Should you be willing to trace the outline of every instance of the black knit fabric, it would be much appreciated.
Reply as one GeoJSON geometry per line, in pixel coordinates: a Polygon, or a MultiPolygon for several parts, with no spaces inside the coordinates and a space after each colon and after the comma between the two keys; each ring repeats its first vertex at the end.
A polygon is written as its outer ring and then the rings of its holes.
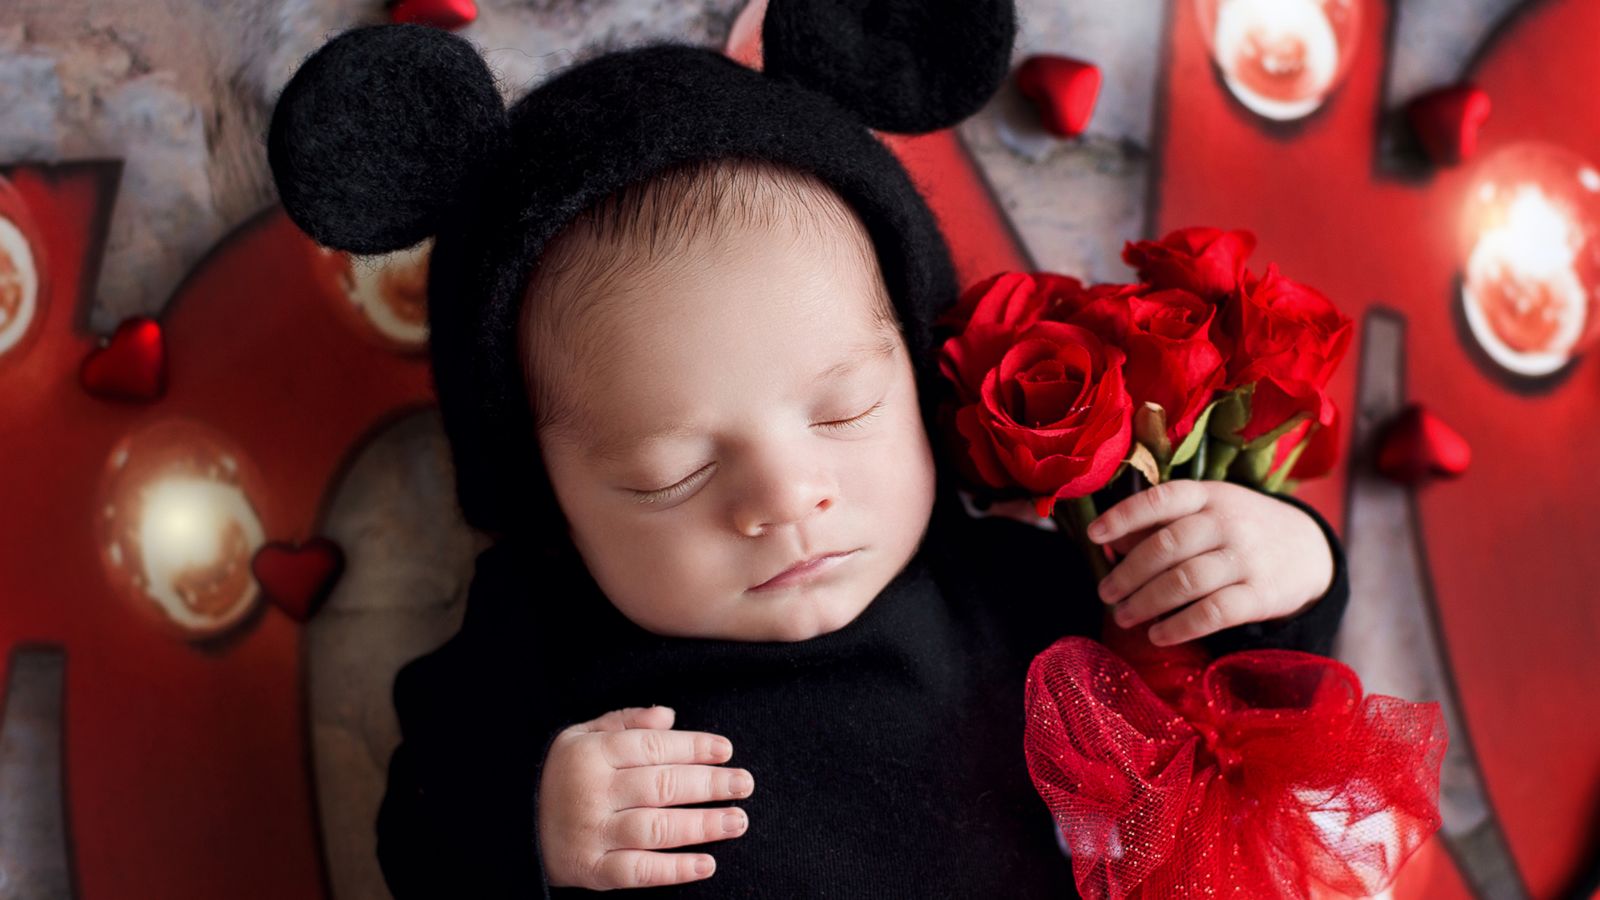
{"type": "Polygon", "coordinates": [[[868,0],[818,0],[814,2],[771,4],[763,23],[764,71],[773,78],[792,81],[839,100],[873,128],[888,132],[923,133],[953,125],[980,109],[1007,74],[1015,25],[1012,4],[953,0],[925,0],[913,3],[875,2],[868,0]]]}
{"type": "MultiPolygon", "coordinates": [[[[634,890],[647,895],[722,897],[1075,897],[1069,862],[1057,847],[1050,817],[1027,777],[1022,743],[1024,679],[1033,656],[1063,634],[1096,634],[1103,611],[1082,553],[1059,535],[1005,518],[969,518],[957,500],[942,495],[918,554],[853,623],[807,641],[762,643],[660,637],[641,630],[615,610],[583,570],[551,568],[514,540],[503,541],[480,556],[463,627],[445,646],[403,667],[393,691],[404,740],[393,756],[378,825],[380,863],[396,900],[423,898],[521,898],[588,893],[547,887],[534,838],[538,780],[547,744],[562,727],[623,707],[665,704],[677,710],[675,728],[721,733],[732,741],[734,765],[751,770],[757,790],[738,804],[751,815],[743,836],[700,846],[719,860],[712,878],[686,885],[634,890]]],[[[1314,516],[1335,553],[1335,581],[1321,600],[1295,619],[1242,626],[1204,639],[1213,652],[1260,646],[1327,652],[1349,598],[1343,550],[1329,524],[1302,500],[1284,499],[1314,516]]]]}

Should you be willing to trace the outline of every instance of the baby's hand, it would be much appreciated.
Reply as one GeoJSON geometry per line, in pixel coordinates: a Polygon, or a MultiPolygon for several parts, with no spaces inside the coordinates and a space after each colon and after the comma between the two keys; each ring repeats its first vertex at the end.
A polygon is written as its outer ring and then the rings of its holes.
{"type": "Polygon", "coordinates": [[[677,884],[710,877],[715,859],[708,854],[662,853],[656,850],[724,839],[745,833],[748,822],[745,812],[735,807],[667,811],[660,807],[746,797],[754,791],[751,773],[710,764],[726,762],[733,751],[727,738],[707,733],[669,730],[676,716],[672,708],[659,707],[621,709],[563,730],[551,743],[540,778],[537,826],[543,864],[550,885],[605,889],[677,884]]]}
{"type": "Polygon", "coordinates": [[[1317,522],[1302,510],[1247,487],[1222,481],[1177,479],[1134,494],[1097,517],[1088,531],[1090,539],[1126,555],[1098,585],[1102,602],[1115,604],[1114,621],[1125,629],[1188,605],[1150,628],[1149,639],[1162,646],[1195,639],[1235,625],[1296,615],[1322,597],[1331,586],[1334,573],[1333,554],[1317,522]]]}

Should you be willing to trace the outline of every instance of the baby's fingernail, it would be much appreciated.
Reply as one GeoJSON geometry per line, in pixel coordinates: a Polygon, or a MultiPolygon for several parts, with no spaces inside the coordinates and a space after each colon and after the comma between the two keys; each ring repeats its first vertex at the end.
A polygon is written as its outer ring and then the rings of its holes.
{"type": "Polygon", "coordinates": [[[742,771],[735,774],[731,781],[730,788],[732,793],[736,796],[747,796],[753,789],[753,779],[751,775],[742,771]]]}
{"type": "Polygon", "coordinates": [[[1108,575],[1100,581],[1098,585],[1098,592],[1103,601],[1108,603],[1112,601],[1114,596],[1113,592],[1111,579],[1108,575]]]}
{"type": "Polygon", "coordinates": [[[1088,526],[1087,533],[1090,538],[1097,541],[1103,538],[1107,532],[1107,526],[1101,521],[1097,520],[1088,526]]]}
{"type": "Polygon", "coordinates": [[[744,829],[746,821],[746,816],[740,811],[735,810],[727,812],[723,817],[723,829],[725,833],[730,834],[736,833],[744,829]]]}
{"type": "Polygon", "coordinates": [[[715,740],[713,749],[717,755],[725,757],[731,757],[732,750],[730,741],[725,738],[719,737],[715,740]]]}
{"type": "Polygon", "coordinates": [[[710,857],[702,857],[695,863],[695,871],[698,876],[707,876],[711,874],[714,869],[714,859],[710,857]]]}

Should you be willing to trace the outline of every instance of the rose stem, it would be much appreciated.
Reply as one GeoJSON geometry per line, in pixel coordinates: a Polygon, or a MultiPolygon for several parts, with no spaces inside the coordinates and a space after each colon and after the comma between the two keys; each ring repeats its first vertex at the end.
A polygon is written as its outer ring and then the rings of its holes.
{"type": "Polygon", "coordinates": [[[1206,478],[1212,480],[1222,480],[1226,478],[1228,469],[1239,452],[1239,447],[1231,443],[1221,442],[1212,457],[1208,460],[1206,478]]]}
{"type": "Polygon", "coordinates": [[[1095,543],[1086,536],[1087,527],[1098,515],[1092,495],[1085,496],[1070,499],[1065,503],[1066,515],[1056,514],[1058,525],[1065,524],[1067,530],[1075,539],[1086,555],[1097,582],[1110,573],[1110,564],[1105,555],[1104,546],[1095,543]],[[1067,520],[1064,524],[1062,518],[1067,520]]]}

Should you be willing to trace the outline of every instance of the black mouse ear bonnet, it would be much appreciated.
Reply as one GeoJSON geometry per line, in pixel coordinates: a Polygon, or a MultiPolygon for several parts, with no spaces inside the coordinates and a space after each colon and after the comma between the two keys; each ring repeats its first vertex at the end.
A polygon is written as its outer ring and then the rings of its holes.
{"type": "Polygon", "coordinates": [[[321,245],[363,254],[388,252],[434,237],[428,276],[429,343],[436,390],[455,465],[459,501],[469,524],[494,533],[526,532],[546,541],[566,542],[566,531],[539,453],[516,346],[520,302],[545,244],[580,213],[623,187],[677,165],[722,158],[758,158],[815,174],[855,210],[870,235],[913,356],[926,408],[937,375],[932,321],[957,295],[953,267],[933,216],[896,158],[868,129],[914,135],[954,125],[983,105],[1007,76],[1015,28],[1013,0],[770,0],[763,24],[763,72],[749,69],[712,50],[663,42],[601,55],[557,73],[506,108],[492,73],[473,44],[459,35],[419,25],[368,25],[336,36],[307,58],[282,91],[272,114],[267,141],[269,163],[289,219],[321,245]]]}

